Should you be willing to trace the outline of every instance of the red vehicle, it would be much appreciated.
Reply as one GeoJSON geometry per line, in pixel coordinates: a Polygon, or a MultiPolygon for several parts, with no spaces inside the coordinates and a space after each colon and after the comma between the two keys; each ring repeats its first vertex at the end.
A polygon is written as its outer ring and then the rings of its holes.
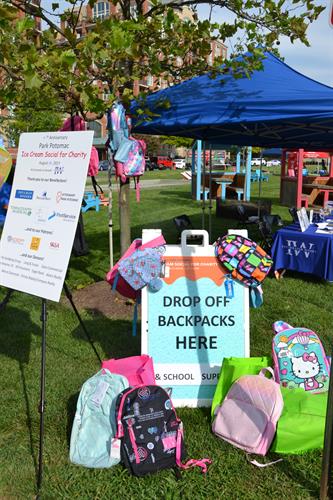
{"type": "Polygon", "coordinates": [[[158,156],[154,157],[151,157],[151,161],[155,166],[155,168],[157,168],[161,170],[163,169],[170,168],[170,169],[174,168],[173,162],[169,157],[165,156],[158,156]]]}

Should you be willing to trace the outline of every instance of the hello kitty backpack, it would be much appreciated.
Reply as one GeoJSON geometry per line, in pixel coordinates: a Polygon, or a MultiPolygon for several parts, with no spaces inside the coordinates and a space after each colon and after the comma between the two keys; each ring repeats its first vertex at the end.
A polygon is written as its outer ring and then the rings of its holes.
{"type": "Polygon", "coordinates": [[[327,391],[329,382],[330,364],[328,360],[322,344],[317,334],[310,330],[305,328],[295,328],[288,324],[282,321],[278,321],[273,324],[273,329],[276,333],[273,339],[273,344],[272,348],[276,381],[280,382],[281,386],[291,389],[296,388],[300,388],[313,393],[318,393],[327,391]]]}

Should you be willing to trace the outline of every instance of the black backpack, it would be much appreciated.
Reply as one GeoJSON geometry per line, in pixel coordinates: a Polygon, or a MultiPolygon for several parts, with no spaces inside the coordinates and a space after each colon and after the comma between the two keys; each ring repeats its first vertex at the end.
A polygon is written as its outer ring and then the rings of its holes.
{"type": "Polygon", "coordinates": [[[196,465],[200,466],[205,473],[210,459],[204,459],[200,461],[192,460],[183,465],[181,460],[185,458],[185,450],[181,420],[178,418],[169,395],[161,386],[150,385],[127,389],[118,395],[116,407],[117,436],[121,441],[121,461],[131,473],[137,476],[143,476],[164,469],[178,467],[184,469],[196,465]]]}

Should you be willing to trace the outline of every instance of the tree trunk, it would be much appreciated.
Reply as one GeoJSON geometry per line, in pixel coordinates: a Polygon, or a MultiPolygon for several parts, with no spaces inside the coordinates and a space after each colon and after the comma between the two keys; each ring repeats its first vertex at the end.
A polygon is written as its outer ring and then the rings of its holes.
{"type": "Polygon", "coordinates": [[[128,178],[124,184],[120,179],[119,205],[119,213],[120,235],[120,246],[121,256],[123,255],[131,243],[130,218],[130,204],[129,189],[130,187],[129,180],[128,178]]]}

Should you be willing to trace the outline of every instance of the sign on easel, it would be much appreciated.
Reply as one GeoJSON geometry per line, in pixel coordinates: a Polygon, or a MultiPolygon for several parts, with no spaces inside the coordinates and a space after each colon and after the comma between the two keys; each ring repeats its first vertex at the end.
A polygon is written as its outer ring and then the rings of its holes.
{"type": "MultiPolygon", "coordinates": [[[[225,284],[226,275],[215,256],[214,247],[208,244],[208,233],[204,231],[183,231],[181,245],[166,245],[165,262],[165,274],[162,288],[154,293],[143,288],[142,301],[142,353],[146,353],[153,357],[157,384],[166,387],[172,387],[172,398],[175,406],[207,406],[211,404],[223,357],[249,357],[249,314],[248,289],[234,281],[234,298],[228,296],[225,284]],[[187,245],[187,238],[191,233],[203,238],[203,245],[187,245]]],[[[143,230],[143,242],[149,241],[160,234],[160,230],[143,230]]]]}
{"type": "Polygon", "coordinates": [[[5,223],[0,243],[0,285],[55,301],[59,301],[68,265],[82,203],[93,138],[93,131],[81,131],[79,132],[61,132],[27,133],[21,135],[19,145],[14,179],[5,223]]]}

